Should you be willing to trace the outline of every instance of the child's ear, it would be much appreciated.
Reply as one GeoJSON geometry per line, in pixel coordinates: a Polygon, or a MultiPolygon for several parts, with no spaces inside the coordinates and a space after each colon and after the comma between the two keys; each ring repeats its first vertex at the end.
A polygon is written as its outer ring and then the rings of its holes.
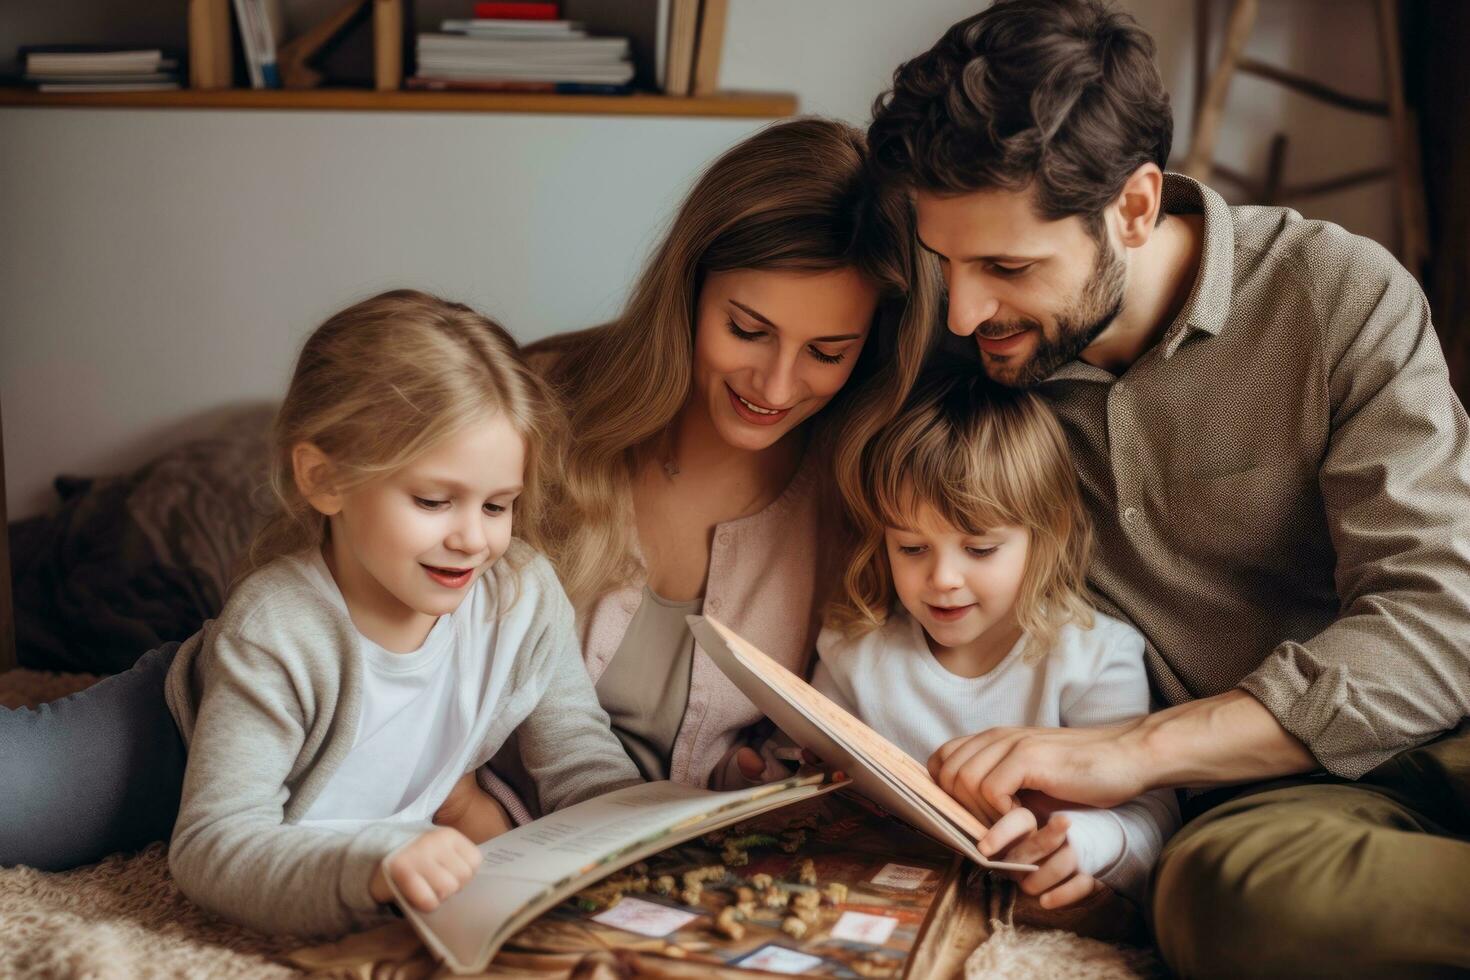
{"type": "Polygon", "coordinates": [[[292,471],[295,484],[299,492],[315,510],[328,518],[342,510],[342,497],[333,488],[333,467],[330,459],[317,445],[303,441],[292,448],[292,471]]]}

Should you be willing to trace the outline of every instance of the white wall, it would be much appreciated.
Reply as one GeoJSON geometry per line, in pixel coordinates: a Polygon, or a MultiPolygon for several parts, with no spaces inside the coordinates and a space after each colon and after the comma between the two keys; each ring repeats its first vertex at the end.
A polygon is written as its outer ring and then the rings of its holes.
{"type": "MultiPolygon", "coordinates": [[[[118,472],[207,425],[211,408],[279,394],[300,340],[325,315],[351,301],[392,286],[414,285],[463,299],[502,319],[524,340],[597,322],[615,312],[636,269],[693,174],[715,154],[763,124],[758,120],[228,111],[0,109],[0,395],[10,518],[45,510],[54,474],[118,472]]],[[[804,111],[835,115],[861,125],[896,64],[928,47],[950,23],[978,9],[977,0],[801,0],[732,0],[723,81],[727,88],[794,90],[804,111]]],[[[1258,170],[1275,125],[1303,134],[1288,174],[1298,180],[1373,162],[1387,152],[1383,126],[1311,111],[1248,78],[1238,84],[1222,140],[1222,158],[1258,170]]],[[[1310,1],[1264,7],[1252,50],[1375,96],[1378,70],[1368,33],[1367,6],[1310,1]]],[[[1161,66],[1179,112],[1177,150],[1186,150],[1192,91],[1192,6],[1176,0],[1133,0],[1125,4],[1159,40],[1161,66]]],[[[1368,234],[1387,235],[1389,197],[1380,187],[1320,201],[1312,210],[1368,234]]]]}

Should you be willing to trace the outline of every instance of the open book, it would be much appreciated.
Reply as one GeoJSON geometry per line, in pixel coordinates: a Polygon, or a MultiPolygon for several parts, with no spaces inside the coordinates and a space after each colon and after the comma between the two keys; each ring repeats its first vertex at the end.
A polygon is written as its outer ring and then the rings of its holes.
{"type": "MultiPolygon", "coordinates": [[[[563,809],[479,845],[485,859],[470,883],[431,912],[419,912],[394,888],[399,905],[430,949],[457,973],[481,973],[505,942],[558,903],[629,865],[693,839],[850,784],[815,773],[733,792],[717,792],[663,781],[629,787],[563,809]]],[[[689,625],[700,646],[748,698],[794,740],[849,776],[851,786],[893,815],[974,862],[988,868],[1031,871],[1035,866],[988,860],[975,845],[988,828],[936,785],[924,767],[723,625],[708,617],[690,616],[689,625]]]]}
{"type": "Polygon", "coordinates": [[[708,616],[689,616],[686,621],[702,649],[743,694],[792,739],[850,778],[856,790],[901,819],[984,867],[1006,870],[1035,871],[1036,866],[991,860],[982,855],[975,843],[988,832],[984,823],[941,789],[922,765],[801,679],[722,624],[708,616]]]}
{"type": "Polygon", "coordinates": [[[717,792],[663,781],[631,786],[560,810],[480,844],[484,860],[470,883],[431,912],[419,912],[392,886],[399,905],[428,947],[456,973],[481,973],[507,939],[564,899],[627,866],[682,842],[843,786],[818,773],[731,792],[717,792]]]}

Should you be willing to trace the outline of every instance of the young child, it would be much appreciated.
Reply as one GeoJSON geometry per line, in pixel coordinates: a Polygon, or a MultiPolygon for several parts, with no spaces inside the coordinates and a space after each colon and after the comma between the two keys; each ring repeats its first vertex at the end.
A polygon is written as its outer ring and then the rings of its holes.
{"type": "Polygon", "coordinates": [[[468,308],[401,290],[363,301],[331,318],[307,340],[274,426],[272,480],[278,511],[251,548],[252,572],[235,586],[221,615],[183,645],[166,681],[168,702],[188,746],[188,763],[169,862],[182,891],[201,905],[265,932],[331,935],[374,921],[391,899],[389,878],[418,909],[430,910],[469,881],[481,857],[471,842],[504,826],[496,804],[468,778],[516,731],[522,759],[548,811],[640,781],[636,770],[612,733],[581,661],[570,605],[547,561],[511,533],[532,530],[556,416],[548,390],[524,365],[509,334],[468,308]],[[435,813],[456,826],[433,827],[435,813]]]}
{"type": "MultiPolygon", "coordinates": [[[[999,726],[1095,726],[1120,722],[1148,712],[1149,693],[1143,660],[1144,640],[1131,626],[1090,609],[1084,593],[1090,531],[1060,425],[1036,395],[996,387],[976,372],[922,380],[903,410],[863,452],[861,486],[842,487],[859,538],[846,570],[843,593],[819,638],[814,686],[922,763],[950,740],[999,726]]],[[[1022,889],[1052,909],[1085,899],[1101,882],[1138,901],[1163,844],[1179,825],[1173,794],[1159,791],[1110,810],[1070,808],[1046,815],[1018,806],[994,824],[980,846],[985,854],[1038,865],[1040,870],[1020,876],[1022,889]]]]}

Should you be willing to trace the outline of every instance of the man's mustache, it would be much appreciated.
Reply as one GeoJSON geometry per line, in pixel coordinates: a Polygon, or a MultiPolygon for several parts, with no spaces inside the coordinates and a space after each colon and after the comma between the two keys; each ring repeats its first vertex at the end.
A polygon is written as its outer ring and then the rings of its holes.
{"type": "Polygon", "coordinates": [[[1030,319],[1026,319],[1008,323],[989,320],[978,325],[975,329],[976,334],[986,339],[1001,339],[1025,330],[1040,329],[1040,322],[1030,319]]]}

